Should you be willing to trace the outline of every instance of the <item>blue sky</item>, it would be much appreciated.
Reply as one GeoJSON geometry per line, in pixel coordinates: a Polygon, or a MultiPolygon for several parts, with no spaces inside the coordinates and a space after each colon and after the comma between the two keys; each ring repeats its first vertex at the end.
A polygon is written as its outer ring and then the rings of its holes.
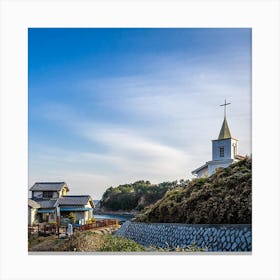
{"type": "Polygon", "coordinates": [[[90,194],[95,199],[100,199],[106,188],[143,179],[154,183],[192,177],[191,171],[211,159],[211,140],[217,138],[223,119],[223,108],[219,106],[226,98],[231,104],[228,108],[227,117],[232,136],[239,139],[239,154],[251,154],[251,29],[143,29],[123,28],[101,29],[49,29],[33,28],[28,31],[29,128],[29,187],[36,181],[66,181],[70,188],[71,194],[90,194]]]}

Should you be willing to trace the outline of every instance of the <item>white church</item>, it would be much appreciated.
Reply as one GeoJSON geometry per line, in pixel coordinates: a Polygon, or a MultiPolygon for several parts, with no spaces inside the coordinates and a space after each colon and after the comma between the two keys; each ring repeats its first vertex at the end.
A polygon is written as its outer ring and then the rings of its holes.
{"type": "Polygon", "coordinates": [[[245,157],[238,155],[238,140],[232,137],[229,128],[226,117],[226,106],[231,103],[226,103],[225,99],[225,103],[219,106],[224,106],[224,118],[222,126],[219,134],[218,139],[212,140],[212,160],[207,162],[203,165],[192,171],[192,174],[198,177],[204,177],[209,176],[216,172],[216,169],[220,167],[224,168],[229,166],[231,164],[240,160],[245,159],[245,157]]]}

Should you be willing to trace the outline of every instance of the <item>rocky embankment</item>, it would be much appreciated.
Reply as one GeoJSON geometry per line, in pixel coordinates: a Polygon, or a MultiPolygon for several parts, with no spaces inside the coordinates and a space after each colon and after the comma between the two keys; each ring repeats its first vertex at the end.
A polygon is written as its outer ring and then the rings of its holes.
{"type": "Polygon", "coordinates": [[[146,247],[150,246],[155,247],[174,249],[179,248],[183,249],[192,246],[192,245],[196,247],[201,248],[205,251],[216,252],[223,252],[240,251],[247,252],[252,250],[252,236],[251,225],[197,225],[175,224],[162,224],[152,223],[154,224],[139,223],[127,221],[115,234],[115,236],[120,236],[131,239],[136,242],[146,247]]]}

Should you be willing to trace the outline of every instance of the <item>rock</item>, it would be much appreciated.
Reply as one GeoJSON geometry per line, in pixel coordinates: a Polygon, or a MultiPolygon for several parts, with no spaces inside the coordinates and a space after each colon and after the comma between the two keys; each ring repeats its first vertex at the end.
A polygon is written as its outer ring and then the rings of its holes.
{"type": "Polygon", "coordinates": [[[241,246],[242,251],[245,251],[246,247],[246,244],[244,243],[242,243],[241,246]]]}
{"type": "Polygon", "coordinates": [[[246,239],[250,237],[251,237],[251,233],[252,232],[248,231],[245,233],[245,237],[246,239]]]}
{"type": "Polygon", "coordinates": [[[232,250],[235,250],[237,246],[236,242],[234,242],[231,247],[232,250]]]}
{"type": "Polygon", "coordinates": [[[231,246],[231,243],[227,243],[226,247],[227,251],[230,250],[231,246]]]}

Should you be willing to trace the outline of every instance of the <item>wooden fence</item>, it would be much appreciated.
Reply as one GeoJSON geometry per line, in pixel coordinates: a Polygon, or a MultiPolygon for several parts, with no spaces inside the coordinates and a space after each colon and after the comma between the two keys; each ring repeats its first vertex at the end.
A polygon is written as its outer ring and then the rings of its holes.
{"type": "Polygon", "coordinates": [[[109,219],[106,219],[102,220],[97,220],[96,222],[89,224],[81,225],[75,228],[81,231],[92,229],[103,227],[113,226],[117,226],[119,225],[118,220],[109,219]]]}
{"type": "MultiPolygon", "coordinates": [[[[40,234],[47,235],[63,233],[67,234],[67,226],[57,226],[57,224],[53,224],[44,223],[31,227],[28,228],[29,233],[36,233],[36,232],[40,234]]],[[[98,220],[93,223],[83,225],[75,226],[73,228],[74,233],[76,230],[81,231],[100,228],[104,227],[108,227],[110,226],[114,227],[119,225],[118,220],[108,219],[104,219],[102,220],[98,220]]]]}

